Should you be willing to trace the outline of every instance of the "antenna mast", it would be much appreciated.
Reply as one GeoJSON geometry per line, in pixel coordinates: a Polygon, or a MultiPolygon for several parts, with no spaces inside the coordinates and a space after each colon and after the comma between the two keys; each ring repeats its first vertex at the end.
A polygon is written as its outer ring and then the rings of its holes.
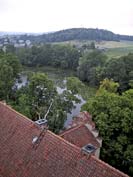
{"type": "Polygon", "coordinates": [[[53,98],[48,109],[46,113],[47,114],[45,114],[43,119],[39,119],[38,121],[35,121],[38,125],[43,126],[41,131],[39,135],[33,138],[32,143],[33,143],[33,147],[36,148],[37,148],[44,136],[47,130],[47,127],[45,125],[47,124],[47,120],[46,119],[49,112],[53,103],[53,98]]]}
{"type": "Polygon", "coordinates": [[[49,112],[53,103],[53,98],[48,109],[45,115],[44,114],[44,119],[46,119],[48,114],[49,114],[49,112]]]}

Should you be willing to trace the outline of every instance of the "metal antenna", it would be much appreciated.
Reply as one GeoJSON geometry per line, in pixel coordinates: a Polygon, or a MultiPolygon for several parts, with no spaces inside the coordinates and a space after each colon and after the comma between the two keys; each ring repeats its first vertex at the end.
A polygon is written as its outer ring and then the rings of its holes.
{"type": "Polygon", "coordinates": [[[53,103],[53,98],[48,109],[45,115],[44,114],[44,119],[46,119],[49,112],[53,103]]]}
{"type": "MultiPolygon", "coordinates": [[[[45,134],[47,130],[47,127],[44,126],[41,131],[39,135],[39,136],[33,138],[32,143],[33,143],[33,147],[36,148],[38,147],[45,134]]],[[[38,121],[42,121],[46,122],[47,121],[46,118],[50,110],[53,103],[53,98],[48,109],[43,119],[41,119],[35,122],[39,123],[38,122],[38,121]]]]}

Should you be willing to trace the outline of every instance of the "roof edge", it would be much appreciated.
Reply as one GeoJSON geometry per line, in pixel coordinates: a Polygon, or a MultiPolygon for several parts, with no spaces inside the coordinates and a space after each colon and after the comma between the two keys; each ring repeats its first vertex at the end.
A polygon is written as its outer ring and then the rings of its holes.
{"type": "Polygon", "coordinates": [[[36,125],[39,129],[39,125],[38,127],[34,122],[35,121],[33,121],[29,118],[19,112],[14,109],[9,105],[6,103],[6,104],[1,101],[0,100],[0,104],[5,107],[7,108],[18,115],[26,119],[26,120],[34,125],[36,125]]]}
{"type": "Polygon", "coordinates": [[[58,135],[61,137],[67,134],[68,134],[73,131],[85,125],[83,124],[85,123],[81,123],[81,124],[77,126],[71,127],[67,129],[58,135]]]}
{"type": "MultiPolygon", "coordinates": [[[[41,131],[41,128],[35,124],[32,120],[22,114],[15,110],[10,106],[6,104],[1,101],[0,100],[0,104],[5,107],[12,111],[18,115],[19,115],[24,118],[28,121],[30,122],[37,127],[40,128],[41,131]]],[[[67,144],[68,144],[73,147],[78,151],[80,152],[81,148],[80,148],[73,144],[64,139],[58,135],[57,135],[51,131],[49,130],[46,131],[50,132],[48,133],[55,137],[59,139],[61,139],[61,141],[62,141],[67,144]]]]}
{"type": "Polygon", "coordinates": [[[100,163],[101,164],[102,164],[107,167],[113,170],[114,172],[117,171],[117,173],[123,176],[124,177],[130,177],[128,175],[123,172],[122,172],[109,164],[99,159],[94,156],[91,156],[92,159],[100,163]]]}

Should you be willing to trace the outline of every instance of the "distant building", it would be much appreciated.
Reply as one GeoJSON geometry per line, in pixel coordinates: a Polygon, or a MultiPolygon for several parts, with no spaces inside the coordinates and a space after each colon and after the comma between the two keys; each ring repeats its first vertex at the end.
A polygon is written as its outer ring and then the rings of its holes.
{"type": "Polygon", "coordinates": [[[15,46],[14,47],[18,48],[21,47],[25,47],[25,43],[17,43],[13,45],[15,46]]]}
{"type": "Polygon", "coordinates": [[[30,40],[26,40],[25,42],[27,46],[30,46],[31,45],[31,41],[30,40]]]}
{"type": "Polygon", "coordinates": [[[19,40],[17,41],[21,44],[24,43],[24,40],[19,40]]]}

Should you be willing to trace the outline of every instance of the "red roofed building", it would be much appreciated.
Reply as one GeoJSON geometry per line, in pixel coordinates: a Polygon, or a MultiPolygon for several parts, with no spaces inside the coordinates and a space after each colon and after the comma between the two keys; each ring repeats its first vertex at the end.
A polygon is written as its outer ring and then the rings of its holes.
{"type": "Polygon", "coordinates": [[[95,124],[92,120],[92,118],[90,114],[88,112],[84,111],[85,112],[80,112],[78,116],[74,117],[74,118],[72,122],[67,128],[67,129],[83,124],[89,124],[90,128],[91,129],[95,129],[95,124]]]}
{"type": "Polygon", "coordinates": [[[128,177],[128,176],[105,163],[95,157],[95,156],[84,153],[81,148],[71,143],[49,131],[44,129],[44,131],[37,125],[33,122],[24,116],[15,111],[8,106],[0,102],[0,177],[128,177]]]}
{"type": "Polygon", "coordinates": [[[60,134],[60,136],[73,144],[75,144],[77,146],[82,148],[84,146],[89,143],[90,143],[95,146],[98,147],[100,147],[100,143],[99,143],[91,132],[92,131],[88,131],[88,129],[86,125],[79,125],[79,126],[72,128],[71,128],[60,134]]]}
{"type": "Polygon", "coordinates": [[[88,128],[86,125],[80,124],[82,125],[76,126],[78,127],[71,128],[60,134],[61,137],[73,144],[81,148],[88,144],[92,144],[96,149],[96,151],[92,154],[95,154],[96,157],[99,157],[100,149],[101,145],[101,141],[99,140],[98,142],[98,140],[88,128]]]}
{"type": "Polygon", "coordinates": [[[74,118],[71,124],[67,127],[66,126],[66,130],[61,133],[60,136],[71,143],[81,148],[83,148],[85,145],[90,144],[94,146],[96,148],[92,155],[94,155],[99,158],[100,152],[100,148],[102,145],[102,140],[99,136],[99,132],[95,129],[95,123],[93,122],[91,117],[89,113],[85,111],[84,112],[80,112],[80,114],[74,118]]]}

